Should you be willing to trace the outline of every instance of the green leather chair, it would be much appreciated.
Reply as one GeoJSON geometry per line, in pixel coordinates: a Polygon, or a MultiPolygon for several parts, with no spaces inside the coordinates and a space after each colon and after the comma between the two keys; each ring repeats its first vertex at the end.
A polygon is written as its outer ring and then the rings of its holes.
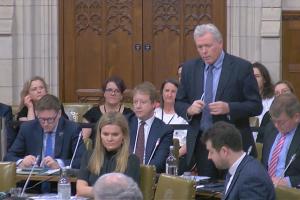
{"type": "Polygon", "coordinates": [[[15,162],[0,162],[0,180],[1,178],[0,185],[0,191],[9,191],[10,188],[16,187],[16,166],[15,162]]]}
{"type": "Polygon", "coordinates": [[[155,197],[154,200],[184,200],[182,199],[187,200],[195,199],[196,190],[196,186],[194,181],[185,179],[181,177],[168,175],[166,174],[160,174],[155,193],[155,197]]]}
{"type": "Polygon", "coordinates": [[[140,182],[139,186],[143,195],[144,199],[145,200],[153,200],[154,196],[155,187],[156,177],[156,170],[155,166],[151,165],[141,165],[140,168],[140,182]]]}
{"type": "Polygon", "coordinates": [[[64,108],[65,112],[68,116],[71,121],[79,122],[83,122],[83,116],[93,105],[94,104],[86,103],[63,103],[64,108]]]}
{"type": "Polygon", "coordinates": [[[254,143],[256,144],[257,156],[257,160],[261,161],[262,159],[262,152],[263,144],[261,143],[254,143]]]}
{"type": "Polygon", "coordinates": [[[276,199],[279,200],[300,200],[300,190],[295,188],[290,188],[277,186],[275,189],[276,195],[276,199]]]}

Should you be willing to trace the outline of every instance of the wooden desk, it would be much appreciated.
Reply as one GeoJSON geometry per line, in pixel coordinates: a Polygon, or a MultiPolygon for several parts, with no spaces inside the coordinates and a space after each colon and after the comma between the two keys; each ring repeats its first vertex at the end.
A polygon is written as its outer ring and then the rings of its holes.
{"type": "Polygon", "coordinates": [[[201,199],[205,200],[203,199],[216,200],[221,200],[222,198],[222,193],[217,192],[215,193],[208,192],[204,191],[196,191],[196,199],[200,199],[203,200],[201,199]]]}
{"type": "MultiPolygon", "coordinates": [[[[59,176],[57,175],[32,175],[30,179],[30,180],[37,181],[45,181],[58,182],[59,178],[59,176]]],[[[29,175],[17,174],[16,177],[16,182],[25,181],[26,181],[26,180],[28,176],[29,175]]],[[[76,182],[77,178],[78,177],[69,177],[71,182],[76,182]]]]}

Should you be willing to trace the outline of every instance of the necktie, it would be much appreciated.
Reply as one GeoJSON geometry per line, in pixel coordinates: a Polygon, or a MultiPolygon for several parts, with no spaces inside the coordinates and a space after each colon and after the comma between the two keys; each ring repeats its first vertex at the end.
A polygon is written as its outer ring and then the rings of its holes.
{"type": "Polygon", "coordinates": [[[213,65],[209,65],[208,67],[208,71],[207,73],[204,94],[204,98],[205,106],[202,112],[202,116],[200,126],[201,130],[204,131],[208,129],[212,124],[212,117],[209,110],[208,105],[209,103],[213,102],[213,70],[214,66],[213,65]]]}
{"type": "Polygon", "coordinates": [[[141,163],[143,163],[144,159],[144,141],[145,143],[144,134],[144,128],[145,122],[143,121],[141,121],[138,131],[138,135],[136,147],[136,151],[135,153],[139,158],[141,163]]]}
{"type": "Polygon", "coordinates": [[[226,175],[225,182],[225,186],[224,184],[225,187],[225,191],[224,189],[225,193],[224,191],[225,195],[228,189],[228,184],[230,179],[232,175],[228,172],[226,175]]]}
{"type": "Polygon", "coordinates": [[[53,145],[52,134],[53,134],[51,131],[50,133],[46,133],[46,138],[47,136],[46,141],[45,155],[46,156],[44,157],[49,156],[53,157],[53,145]]]}
{"type": "Polygon", "coordinates": [[[279,158],[279,155],[281,151],[286,138],[286,135],[288,134],[282,134],[280,138],[273,151],[271,159],[268,170],[268,172],[270,176],[270,177],[274,177],[275,175],[276,170],[279,158]]]}

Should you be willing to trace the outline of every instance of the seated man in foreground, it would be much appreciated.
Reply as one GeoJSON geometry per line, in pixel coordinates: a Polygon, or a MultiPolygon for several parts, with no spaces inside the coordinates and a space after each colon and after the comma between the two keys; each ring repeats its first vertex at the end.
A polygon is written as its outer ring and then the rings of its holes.
{"type": "MultiPolygon", "coordinates": [[[[48,94],[40,99],[35,106],[36,113],[35,114],[37,119],[25,122],[21,126],[16,139],[6,155],[5,160],[8,161],[15,161],[18,167],[23,168],[31,167],[37,162],[39,166],[52,169],[58,169],[65,166],[69,166],[74,152],[81,128],[73,122],[61,117],[61,104],[56,96],[48,94]],[[36,160],[38,155],[41,160],[36,160]]],[[[76,168],[80,168],[80,159],[82,154],[85,150],[82,140],[81,142],[80,140],[76,154],[71,167],[76,168]]]]}
{"type": "Polygon", "coordinates": [[[246,155],[242,148],[242,140],[239,131],[231,124],[224,122],[217,122],[202,135],[202,140],[206,145],[208,152],[208,159],[212,160],[218,169],[228,169],[225,182],[224,195],[222,199],[227,200],[241,199],[271,200],[275,200],[275,193],[273,184],[268,174],[261,164],[253,157],[246,155]]]}

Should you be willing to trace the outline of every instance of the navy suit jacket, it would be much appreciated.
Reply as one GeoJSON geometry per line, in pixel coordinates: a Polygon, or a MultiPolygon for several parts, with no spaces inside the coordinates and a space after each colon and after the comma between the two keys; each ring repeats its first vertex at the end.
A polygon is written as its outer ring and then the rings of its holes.
{"type": "Polygon", "coordinates": [[[7,136],[7,149],[11,146],[13,142],[15,137],[16,137],[16,134],[13,128],[13,118],[11,106],[5,105],[7,104],[0,103],[0,115],[1,117],[5,117],[5,124],[7,136]]]}
{"type": "MultiPolygon", "coordinates": [[[[300,146],[300,124],[299,124],[295,132],[295,134],[292,140],[289,148],[288,151],[285,163],[285,167],[287,166],[291,159],[292,155],[296,153],[296,159],[294,160],[286,171],[284,175],[285,177],[289,177],[291,182],[292,187],[295,187],[300,184],[300,155],[299,157],[300,151],[299,152],[300,146]]],[[[268,162],[270,155],[271,157],[270,152],[273,144],[278,133],[278,131],[275,127],[271,121],[270,121],[266,127],[264,129],[265,133],[264,134],[264,138],[262,156],[262,162],[266,169],[268,169],[268,162]]]]}
{"type": "Polygon", "coordinates": [[[238,167],[235,173],[231,183],[227,191],[226,195],[221,199],[226,200],[235,200],[239,199],[242,200],[246,199],[253,200],[275,200],[275,193],[273,184],[268,174],[261,164],[257,160],[250,156],[246,155],[241,162],[238,167]]]}
{"type": "MultiPolygon", "coordinates": [[[[28,155],[34,155],[32,156],[42,155],[43,145],[43,136],[44,132],[38,120],[37,119],[22,123],[18,134],[16,139],[11,147],[8,152],[5,158],[6,161],[16,161],[23,158],[28,155]]],[[[58,123],[55,139],[54,159],[63,159],[65,165],[68,166],[69,165],[75,149],[79,134],[80,130],[81,130],[77,124],[68,120],[63,117],[61,117],[58,123]]],[[[81,139],[75,157],[73,161],[72,168],[80,168],[80,163],[81,155],[85,152],[85,147],[81,139]]]]}
{"type": "MultiPolygon", "coordinates": [[[[158,118],[155,118],[151,126],[146,145],[145,154],[145,164],[148,164],[151,155],[154,150],[154,149],[159,138],[159,143],[149,164],[151,165],[155,165],[156,166],[156,170],[159,174],[165,171],[165,163],[167,158],[169,154],[169,148],[172,144],[173,129],[158,118]]],[[[135,144],[137,133],[138,121],[137,117],[133,114],[131,114],[128,118],[129,125],[130,131],[130,147],[131,153],[133,152],[135,144]]]]}
{"type": "MultiPolygon", "coordinates": [[[[215,101],[223,101],[229,104],[230,113],[227,115],[216,115],[212,116],[213,122],[222,121],[226,121],[235,125],[240,130],[242,137],[244,147],[242,148],[247,152],[250,145],[252,145],[254,151],[255,149],[254,141],[252,136],[252,132],[249,125],[249,117],[256,116],[260,114],[262,110],[262,105],[257,83],[256,79],[255,79],[251,63],[240,58],[225,53],[220,77],[215,97],[215,101]]],[[[184,63],[182,71],[181,83],[178,89],[176,98],[175,109],[178,114],[187,120],[193,129],[187,136],[187,148],[188,152],[187,157],[188,162],[190,161],[192,156],[200,129],[200,122],[202,113],[193,116],[191,120],[187,119],[187,108],[196,100],[200,100],[204,90],[204,75],[205,63],[200,59],[196,59],[184,63]]]]}

